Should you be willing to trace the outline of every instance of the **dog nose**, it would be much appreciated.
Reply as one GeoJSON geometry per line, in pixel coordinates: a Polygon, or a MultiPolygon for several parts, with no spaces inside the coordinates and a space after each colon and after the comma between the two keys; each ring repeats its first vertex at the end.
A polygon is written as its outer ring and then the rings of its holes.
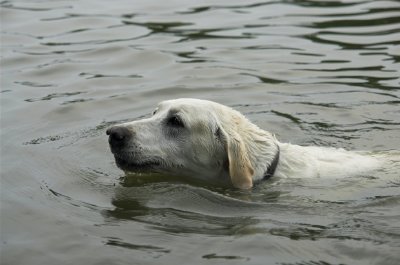
{"type": "Polygon", "coordinates": [[[106,133],[109,137],[109,142],[112,147],[119,147],[121,146],[129,140],[132,134],[132,133],[128,128],[121,126],[115,126],[108,129],[107,129],[106,133]]]}

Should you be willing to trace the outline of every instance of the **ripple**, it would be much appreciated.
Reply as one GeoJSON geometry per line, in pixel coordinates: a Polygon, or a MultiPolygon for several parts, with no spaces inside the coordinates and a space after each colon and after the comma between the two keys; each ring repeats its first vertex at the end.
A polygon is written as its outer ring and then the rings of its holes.
{"type": "Polygon", "coordinates": [[[85,73],[81,73],[78,75],[85,77],[86,79],[101,78],[142,78],[142,76],[134,74],[132,75],[127,75],[125,76],[121,75],[117,75],[101,74],[85,73]]]}
{"type": "Polygon", "coordinates": [[[50,100],[58,98],[69,97],[77,95],[84,93],[85,92],[67,92],[65,93],[56,93],[50,94],[44,97],[35,99],[26,99],[25,101],[29,102],[44,101],[50,100]]]}
{"type": "Polygon", "coordinates": [[[15,82],[15,83],[30,87],[35,87],[39,88],[44,87],[54,87],[57,85],[51,84],[42,84],[34,82],[26,81],[19,81],[15,82]]]}
{"type": "Polygon", "coordinates": [[[59,264],[64,263],[114,263],[167,264],[219,262],[282,264],[336,264],[339,256],[345,264],[362,263],[397,264],[399,208],[398,152],[381,150],[399,149],[399,24],[399,1],[335,1],[295,0],[213,2],[179,1],[85,1],[40,1],[0,1],[2,52],[1,78],[2,144],[2,176],[4,193],[2,215],[3,263],[59,264]],[[172,97],[194,97],[215,100],[239,110],[261,127],[273,132],[281,141],[371,151],[370,155],[387,158],[385,168],[369,175],[339,180],[315,179],[273,179],[246,192],[202,182],[159,176],[128,179],[115,165],[104,131],[108,126],[143,118],[160,101],[172,97]],[[32,253],[52,253],[52,255],[29,255],[32,253]]]}
{"type": "Polygon", "coordinates": [[[23,6],[20,4],[15,4],[10,2],[12,1],[3,1],[0,3],[1,7],[6,8],[19,10],[23,10],[37,12],[50,11],[60,9],[70,9],[73,7],[71,6],[62,6],[58,5],[58,3],[53,7],[36,7],[35,4],[32,4],[32,6],[23,6]]]}
{"type": "Polygon", "coordinates": [[[233,255],[219,255],[215,253],[210,253],[212,254],[207,254],[202,256],[203,259],[208,259],[212,260],[215,259],[232,260],[240,260],[249,261],[252,259],[239,256],[233,255]]]}
{"type": "MultiPolygon", "coordinates": [[[[127,249],[144,251],[151,254],[154,253],[169,253],[172,251],[167,249],[155,246],[149,245],[142,245],[129,243],[125,242],[118,238],[112,238],[114,237],[110,238],[107,238],[106,242],[104,243],[107,245],[118,247],[127,248],[127,249]]],[[[158,254],[157,257],[159,257],[158,254]]]]}

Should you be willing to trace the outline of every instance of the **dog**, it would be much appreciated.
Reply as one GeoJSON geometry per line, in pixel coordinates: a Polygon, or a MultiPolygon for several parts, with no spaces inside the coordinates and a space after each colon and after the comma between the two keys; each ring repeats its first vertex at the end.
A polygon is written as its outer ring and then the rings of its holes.
{"type": "Polygon", "coordinates": [[[229,184],[239,189],[250,189],[258,182],[272,177],[276,178],[339,177],[364,174],[380,167],[382,162],[377,158],[363,153],[328,147],[302,146],[279,142],[273,134],[261,129],[236,110],[212,101],[196,99],[182,98],[160,102],[151,117],[110,127],[106,130],[111,151],[114,155],[117,166],[125,172],[142,173],[157,173],[181,177],[193,177],[208,181],[215,181],[229,184]]]}

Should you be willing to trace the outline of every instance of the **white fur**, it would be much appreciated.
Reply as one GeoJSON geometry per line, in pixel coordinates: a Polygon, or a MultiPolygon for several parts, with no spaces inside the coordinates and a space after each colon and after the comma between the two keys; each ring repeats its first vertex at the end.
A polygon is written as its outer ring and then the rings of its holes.
{"type": "Polygon", "coordinates": [[[172,175],[231,182],[235,187],[243,189],[251,188],[255,181],[262,179],[275,156],[279,145],[280,153],[279,162],[273,177],[342,177],[364,173],[377,168],[381,165],[380,161],[374,157],[339,149],[310,146],[306,147],[279,142],[271,133],[261,129],[238,112],[226,106],[210,101],[195,99],[177,99],[161,102],[158,106],[153,116],[149,118],[118,125],[129,129],[133,136],[121,149],[113,149],[117,162],[123,170],[137,172],[155,172],[172,175]],[[168,120],[176,116],[183,122],[183,127],[171,125],[168,120]],[[118,159],[124,160],[124,167],[119,164],[118,159]]]}

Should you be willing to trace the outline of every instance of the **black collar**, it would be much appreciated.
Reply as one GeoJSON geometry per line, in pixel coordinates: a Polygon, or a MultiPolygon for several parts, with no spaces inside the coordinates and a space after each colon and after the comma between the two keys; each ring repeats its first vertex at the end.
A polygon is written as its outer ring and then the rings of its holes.
{"type": "Polygon", "coordinates": [[[264,176],[263,175],[263,180],[266,180],[272,177],[274,174],[276,170],[279,161],[280,153],[280,149],[278,144],[277,146],[277,151],[273,160],[267,169],[267,170],[264,176]]]}

